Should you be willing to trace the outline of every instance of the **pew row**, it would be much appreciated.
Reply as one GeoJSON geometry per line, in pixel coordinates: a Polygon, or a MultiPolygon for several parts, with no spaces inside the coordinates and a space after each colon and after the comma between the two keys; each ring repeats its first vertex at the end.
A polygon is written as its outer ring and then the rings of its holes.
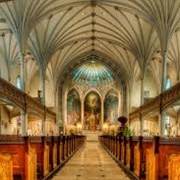
{"type": "MultiPolygon", "coordinates": [[[[4,166],[6,157],[10,159],[9,163],[10,164],[6,163],[9,168],[6,169],[10,170],[6,173],[0,175],[0,179],[7,180],[5,179],[24,180],[39,180],[46,179],[53,175],[78,149],[85,141],[85,136],[77,136],[41,137],[29,136],[31,137],[9,136],[0,136],[0,168],[4,166]],[[10,175],[11,173],[11,178],[5,176],[10,175]],[[12,173],[8,172],[12,169],[12,173]],[[1,159],[1,154],[3,156],[1,159]]],[[[6,172],[8,171],[3,171],[6,172]]]]}
{"type": "Polygon", "coordinates": [[[153,137],[126,137],[118,136],[114,137],[106,135],[102,135],[104,136],[99,136],[99,140],[101,144],[106,150],[116,161],[133,179],[159,180],[179,180],[180,176],[180,172],[179,168],[180,162],[180,143],[179,138],[161,138],[157,136],[153,137]]]}

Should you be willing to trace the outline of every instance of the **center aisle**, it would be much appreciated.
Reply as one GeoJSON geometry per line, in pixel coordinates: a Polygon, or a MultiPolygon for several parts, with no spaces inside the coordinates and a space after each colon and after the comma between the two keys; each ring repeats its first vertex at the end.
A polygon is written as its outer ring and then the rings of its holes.
{"type": "Polygon", "coordinates": [[[98,142],[86,142],[85,146],[76,153],[65,165],[52,179],[55,180],[129,180],[129,179],[126,175],[115,162],[105,150],[100,146],[98,142]]]}

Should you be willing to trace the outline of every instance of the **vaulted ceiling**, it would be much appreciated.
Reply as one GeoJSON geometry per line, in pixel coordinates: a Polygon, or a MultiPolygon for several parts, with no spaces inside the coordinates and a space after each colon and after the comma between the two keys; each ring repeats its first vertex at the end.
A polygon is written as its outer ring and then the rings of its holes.
{"type": "Polygon", "coordinates": [[[91,60],[91,61],[82,65],[76,70],[73,72],[73,76],[72,78],[76,85],[77,84],[84,85],[89,85],[93,87],[99,86],[112,84],[114,82],[113,77],[110,71],[103,65],[93,60],[91,60]]]}
{"type": "Polygon", "coordinates": [[[65,75],[72,70],[71,65],[76,62],[80,64],[95,56],[98,61],[110,66],[113,73],[118,74],[127,84],[130,88],[134,79],[140,78],[144,76],[147,69],[152,73],[157,84],[160,84],[161,79],[160,74],[162,57],[163,53],[167,53],[168,58],[168,62],[171,66],[175,77],[178,81],[180,77],[180,54],[179,41],[180,35],[179,31],[180,13],[180,0],[84,0],[15,0],[0,4],[0,56],[6,66],[9,76],[14,66],[18,65],[18,52],[23,52],[27,63],[28,63],[27,72],[29,80],[38,69],[46,72],[51,80],[52,84],[56,86],[61,78],[66,78],[60,73],[63,71],[65,75]]]}

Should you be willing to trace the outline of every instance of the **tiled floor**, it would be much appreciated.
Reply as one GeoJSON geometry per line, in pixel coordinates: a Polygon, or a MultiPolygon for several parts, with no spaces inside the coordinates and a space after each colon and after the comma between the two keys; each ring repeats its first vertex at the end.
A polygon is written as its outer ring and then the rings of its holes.
{"type": "Polygon", "coordinates": [[[87,142],[85,146],[74,155],[65,165],[53,178],[53,180],[130,180],[110,156],[98,143],[99,142],[87,142]]]}

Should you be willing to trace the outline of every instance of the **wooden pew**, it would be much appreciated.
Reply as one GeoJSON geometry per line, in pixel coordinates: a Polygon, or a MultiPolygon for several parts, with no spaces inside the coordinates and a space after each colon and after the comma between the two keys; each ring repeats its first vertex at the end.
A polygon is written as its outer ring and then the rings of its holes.
{"type": "Polygon", "coordinates": [[[27,180],[37,180],[37,157],[36,150],[32,148],[31,147],[29,141],[27,141],[28,145],[28,150],[25,155],[26,159],[27,159],[25,165],[26,168],[24,169],[26,170],[25,174],[27,174],[27,180]]]}
{"type": "Polygon", "coordinates": [[[36,163],[37,169],[37,177],[38,179],[42,179],[44,176],[48,174],[48,169],[49,165],[46,163],[48,163],[46,159],[49,157],[46,158],[46,154],[50,154],[48,152],[48,148],[46,144],[45,137],[35,136],[31,136],[30,139],[31,147],[32,147],[36,150],[37,158],[37,165],[36,163]]]}
{"type": "MultiPolygon", "coordinates": [[[[61,147],[61,137],[38,137],[30,136],[32,137],[11,136],[0,136],[0,154],[10,154],[12,159],[12,172],[13,180],[31,180],[42,179],[51,175],[51,174],[58,165],[60,168],[60,163],[63,163],[63,160],[61,160],[61,153],[63,156],[67,156],[64,162],[66,162],[67,158],[71,157],[72,153],[73,153],[83,144],[85,140],[85,136],[69,136],[68,139],[64,136],[62,139],[64,146],[61,147]]],[[[3,159],[0,163],[0,169],[1,167],[1,163],[4,162],[3,159]]],[[[10,175],[12,174],[8,173],[10,175]]],[[[6,172],[8,171],[3,171],[6,172]]]]}
{"type": "Polygon", "coordinates": [[[7,153],[5,154],[0,154],[0,173],[1,171],[0,175],[0,179],[3,180],[13,180],[13,168],[12,155],[7,153]]]}
{"type": "Polygon", "coordinates": [[[53,135],[52,140],[52,144],[53,148],[52,146],[53,150],[53,169],[55,169],[58,165],[58,154],[59,148],[58,137],[54,137],[53,135]]]}
{"type": "Polygon", "coordinates": [[[178,174],[178,172],[175,172],[174,167],[174,161],[176,161],[176,156],[175,154],[179,154],[180,150],[180,145],[179,138],[162,138],[156,137],[155,145],[150,149],[147,152],[147,161],[149,161],[149,166],[151,167],[147,167],[147,173],[146,171],[147,177],[148,179],[155,180],[163,180],[172,179],[172,177],[170,174],[171,170],[172,172],[173,173],[178,174]],[[172,167],[169,165],[172,164],[172,167]],[[174,156],[175,155],[175,159],[174,156]]]}
{"type": "Polygon", "coordinates": [[[158,171],[157,173],[158,168],[155,166],[157,166],[156,162],[158,162],[158,149],[159,137],[156,136],[155,138],[154,136],[153,145],[146,150],[146,180],[153,180],[157,179],[158,171]]]}
{"type": "Polygon", "coordinates": [[[127,166],[129,170],[134,171],[134,149],[138,142],[138,137],[133,137],[131,136],[127,138],[126,149],[126,166],[127,166]]]}
{"type": "Polygon", "coordinates": [[[168,160],[168,180],[179,180],[180,178],[180,167],[179,169],[180,165],[180,154],[171,154],[168,160]]]}
{"type": "Polygon", "coordinates": [[[153,139],[151,138],[144,138],[141,136],[140,136],[137,144],[134,148],[134,171],[135,175],[139,177],[140,178],[145,178],[146,174],[146,150],[152,146],[153,144],[153,139]]]}
{"type": "Polygon", "coordinates": [[[18,179],[26,180],[30,180],[36,176],[36,154],[33,148],[30,146],[29,139],[28,137],[12,136],[0,136],[0,153],[7,154],[11,154],[12,158],[13,174],[13,178],[14,180],[18,179]]]}
{"type": "Polygon", "coordinates": [[[116,144],[116,148],[115,152],[118,151],[118,155],[112,153],[114,148],[113,149],[112,137],[108,136],[102,136],[98,138],[100,142],[106,150],[110,152],[110,154],[126,166],[127,169],[134,173],[136,177],[140,179],[153,180],[180,180],[180,142],[179,138],[162,138],[155,136],[154,138],[150,137],[130,137],[128,138],[119,136],[118,139],[119,145],[116,144]]]}
{"type": "Polygon", "coordinates": [[[12,155],[13,167],[13,175],[14,179],[27,179],[24,172],[25,172],[25,151],[26,151],[24,138],[16,136],[0,136],[0,153],[8,153],[12,155]]]}

